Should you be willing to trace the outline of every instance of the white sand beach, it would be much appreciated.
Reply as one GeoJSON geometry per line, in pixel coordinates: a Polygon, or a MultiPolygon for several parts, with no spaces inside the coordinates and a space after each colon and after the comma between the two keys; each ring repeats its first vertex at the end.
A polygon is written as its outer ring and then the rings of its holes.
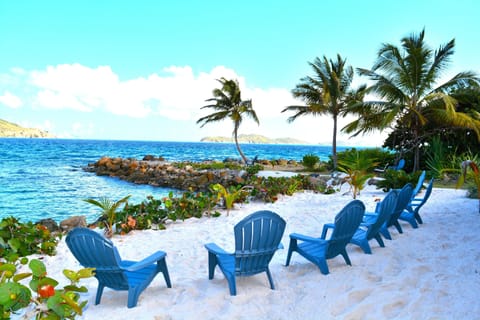
{"type": "MultiPolygon", "coordinates": [[[[193,219],[168,225],[165,231],[137,231],[125,236],[116,235],[113,239],[123,259],[139,260],[157,250],[167,251],[167,263],[173,287],[168,289],[160,273],[140,297],[136,308],[127,309],[127,293],[105,289],[101,304],[94,305],[97,282],[94,278],[83,281],[89,290],[89,305],[82,319],[388,319],[478,319],[480,315],[478,292],[480,288],[480,217],[478,213],[478,200],[466,198],[465,191],[434,188],[429,200],[420,212],[424,222],[417,230],[402,222],[404,233],[400,234],[391,228],[393,241],[385,240],[386,247],[381,249],[375,241],[371,241],[372,255],[364,254],[359,247],[348,245],[348,251],[353,266],[347,266],[341,256],[328,260],[330,275],[323,275],[316,266],[294,252],[290,267],[285,266],[290,233],[294,232],[320,237],[323,224],[331,222],[340,209],[353,198],[350,194],[337,193],[332,195],[304,192],[282,197],[273,204],[253,203],[237,206],[228,217],[193,219]],[[250,277],[237,278],[237,296],[230,296],[227,281],[217,267],[214,280],[208,280],[206,243],[213,242],[229,250],[233,247],[233,226],[246,215],[261,209],[274,210],[287,221],[286,229],[282,242],[285,248],[276,252],[270,266],[276,289],[271,291],[265,273],[250,277]]],[[[63,280],[62,268],[76,269],[81,268],[62,240],[56,256],[44,258],[49,274],[63,280]]],[[[384,197],[385,193],[368,185],[358,198],[364,202],[368,211],[374,210],[376,197],[384,197]]]]}

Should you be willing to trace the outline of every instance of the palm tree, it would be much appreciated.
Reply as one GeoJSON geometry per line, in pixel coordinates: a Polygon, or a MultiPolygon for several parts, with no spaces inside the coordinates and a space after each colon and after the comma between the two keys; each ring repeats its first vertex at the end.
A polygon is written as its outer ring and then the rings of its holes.
{"type": "Polygon", "coordinates": [[[202,123],[201,127],[208,123],[221,121],[229,117],[232,121],[234,126],[233,135],[236,147],[244,163],[247,163],[247,159],[241,149],[238,140],[238,131],[244,115],[251,117],[259,125],[259,120],[252,106],[252,100],[248,100],[242,101],[240,88],[237,80],[228,80],[222,77],[222,78],[216,80],[221,83],[222,87],[221,89],[215,88],[212,93],[214,97],[206,100],[208,102],[215,102],[215,104],[210,104],[202,107],[201,109],[208,108],[212,108],[215,112],[197,120],[197,124],[202,123]]]}
{"type": "Polygon", "coordinates": [[[300,83],[292,91],[293,97],[302,99],[306,104],[306,106],[301,106],[295,105],[286,107],[282,112],[289,111],[297,112],[292,116],[287,120],[290,124],[300,116],[310,115],[314,116],[331,115],[333,119],[332,156],[334,171],[337,167],[337,121],[339,116],[345,116],[348,111],[348,105],[363,100],[363,92],[366,86],[362,86],[355,91],[350,89],[351,84],[354,76],[354,72],[352,66],[346,66],[346,61],[337,53],[337,61],[329,60],[324,56],[322,60],[317,57],[313,62],[308,63],[313,69],[315,75],[302,78],[300,83]]]}
{"type": "Polygon", "coordinates": [[[401,40],[402,49],[390,44],[385,44],[379,49],[377,60],[371,70],[359,68],[358,73],[369,78],[373,83],[366,91],[379,96],[381,100],[364,102],[360,107],[350,110],[359,115],[358,119],[342,129],[347,132],[356,134],[391,128],[403,128],[408,131],[411,142],[400,141],[400,145],[414,151],[413,171],[419,170],[420,148],[423,142],[425,125],[432,119],[453,126],[473,129],[480,140],[480,121],[464,113],[456,111],[456,100],[448,93],[455,89],[479,85],[479,77],[473,72],[461,72],[440,85],[436,86],[454,51],[454,39],[433,52],[424,41],[425,33],[423,29],[418,35],[413,34],[401,40]]]}

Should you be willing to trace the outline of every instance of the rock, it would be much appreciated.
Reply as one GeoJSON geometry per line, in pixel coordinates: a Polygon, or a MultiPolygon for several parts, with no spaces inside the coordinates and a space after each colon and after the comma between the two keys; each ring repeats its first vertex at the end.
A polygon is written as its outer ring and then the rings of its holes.
{"type": "Polygon", "coordinates": [[[49,218],[45,219],[41,219],[36,223],[44,226],[51,232],[55,232],[60,230],[59,226],[58,225],[53,219],[49,218]]]}
{"type": "Polygon", "coordinates": [[[72,229],[76,227],[86,227],[87,225],[85,216],[73,216],[71,217],[66,219],[60,222],[60,227],[63,231],[67,232],[72,229]]]}
{"type": "Polygon", "coordinates": [[[152,155],[148,155],[144,156],[142,160],[145,161],[164,161],[164,158],[160,156],[158,157],[156,157],[152,155]]]}

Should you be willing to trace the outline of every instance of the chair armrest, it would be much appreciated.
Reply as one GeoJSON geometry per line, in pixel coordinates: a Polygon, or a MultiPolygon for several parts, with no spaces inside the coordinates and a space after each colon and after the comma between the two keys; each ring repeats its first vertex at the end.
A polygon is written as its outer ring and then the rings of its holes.
{"type": "Polygon", "coordinates": [[[128,266],[122,266],[121,268],[126,271],[136,271],[151,265],[165,258],[166,254],[164,251],[158,251],[140,261],[136,262],[128,266]]]}
{"type": "Polygon", "coordinates": [[[322,239],[326,239],[326,236],[329,229],[334,229],[335,227],[336,226],[332,223],[326,223],[328,224],[324,224],[323,227],[321,238],[322,239]]]}
{"type": "Polygon", "coordinates": [[[296,233],[292,233],[291,235],[290,233],[290,238],[303,241],[312,242],[319,242],[317,243],[325,242],[325,240],[320,238],[316,238],[300,234],[296,233]]]}
{"type": "Polygon", "coordinates": [[[368,212],[364,214],[364,218],[365,217],[371,218],[378,217],[378,213],[374,212],[376,213],[372,213],[368,212]]]}
{"type": "Polygon", "coordinates": [[[226,252],[224,249],[220,248],[217,244],[213,243],[207,243],[209,244],[205,244],[205,248],[211,253],[218,255],[231,255],[231,253],[226,252]]]}

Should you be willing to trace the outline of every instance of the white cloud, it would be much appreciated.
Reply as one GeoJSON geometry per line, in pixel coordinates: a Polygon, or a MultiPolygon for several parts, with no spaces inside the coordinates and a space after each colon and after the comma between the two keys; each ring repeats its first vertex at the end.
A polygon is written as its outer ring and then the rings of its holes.
{"type": "Polygon", "coordinates": [[[15,109],[21,107],[23,103],[22,104],[22,100],[18,97],[7,91],[6,90],[2,96],[0,96],[0,103],[1,103],[7,106],[7,107],[15,109]]]}
{"type": "MultiPolygon", "coordinates": [[[[91,113],[93,118],[98,114],[111,114],[135,118],[140,121],[132,122],[132,126],[138,125],[137,131],[146,132],[153,129],[142,127],[142,118],[170,121],[182,121],[178,129],[201,137],[192,136],[193,141],[208,135],[217,135],[230,136],[233,128],[228,119],[215,124],[210,124],[200,129],[196,122],[201,117],[209,114],[211,110],[200,108],[208,103],[204,100],[212,98],[212,90],[221,86],[216,80],[222,78],[235,79],[239,81],[243,99],[252,99],[254,108],[260,120],[260,126],[246,117],[240,128],[240,133],[248,133],[261,134],[272,138],[291,137],[303,140],[307,142],[331,144],[333,122],[329,116],[315,117],[300,117],[292,123],[287,123],[287,119],[293,113],[280,113],[285,107],[303,103],[293,98],[289,89],[281,88],[266,88],[250,87],[244,77],[238,75],[235,71],[224,66],[218,66],[207,72],[194,73],[190,66],[172,66],[164,68],[161,73],[153,73],[144,77],[122,80],[108,65],[92,68],[78,64],[64,64],[48,67],[44,70],[26,71],[21,69],[13,70],[9,76],[19,82],[23,88],[23,103],[37,109],[66,110],[61,114],[71,117],[68,121],[68,129],[66,123],[55,125],[58,129],[65,132],[62,136],[69,136],[67,130],[72,137],[96,137],[112,131],[95,120],[89,125],[71,122],[77,115],[67,111],[91,113]]],[[[20,107],[22,100],[7,92],[0,99],[2,103],[20,107]]],[[[375,145],[380,144],[383,139],[370,138],[366,139],[359,137],[356,141],[364,141],[375,145]]],[[[348,141],[348,137],[339,133],[338,140],[348,141]]],[[[347,123],[339,123],[339,129],[347,123]]]]}

